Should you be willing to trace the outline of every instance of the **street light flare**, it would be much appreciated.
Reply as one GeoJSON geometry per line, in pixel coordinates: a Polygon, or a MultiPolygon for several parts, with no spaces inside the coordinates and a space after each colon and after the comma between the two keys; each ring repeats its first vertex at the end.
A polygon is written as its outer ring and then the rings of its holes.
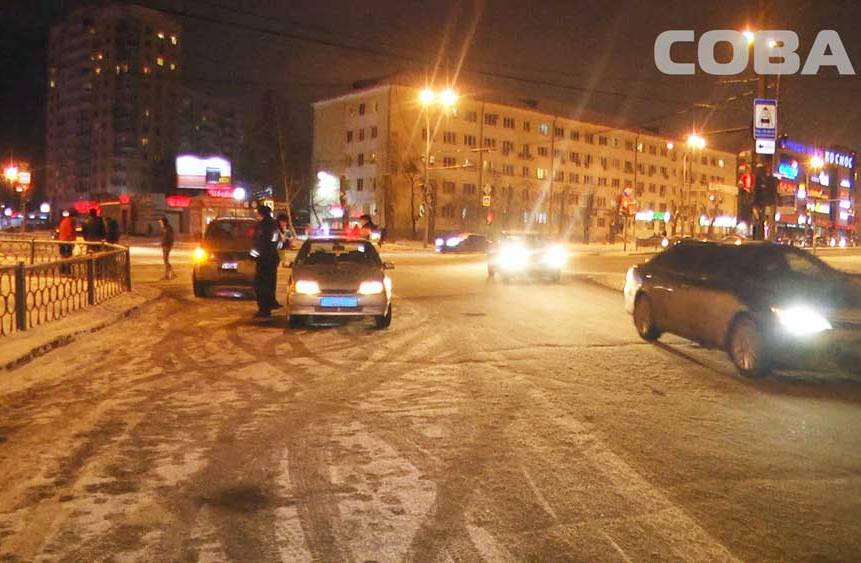
{"type": "Polygon", "coordinates": [[[755,41],[755,32],[749,29],[745,29],[747,30],[742,31],[742,35],[744,36],[746,40],[748,45],[752,45],[755,41]]]}
{"type": "Polygon", "coordinates": [[[18,167],[14,165],[9,165],[4,170],[4,178],[9,182],[15,182],[18,177],[19,171],[18,167]]]}
{"type": "Polygon", "coordinates": [[[440,95],[440,101],[442,106],[448,108],[452,106],[456,103],[458,99],[458,95],[455,91],[450,88],[446,88],[440,95]]]}
{"type": "Polygon", "coordinates": [[[824,167],[825,163],[823,158],[815,155],[810,158],[809,164],[811,168],[816,169],[820,169],[824,167]]]}
{"type": "Polygon", "coordinates": [[[419,96],[419,100],[422,105],[428,105],[434,102],[436,95],[434,91],[428,88],[425,88],[420,91],[419,96]]]}
{"type": "Polygon", "coordinates": [[[705,148],[706,144],[706,140],[701,136],[695,133],[693,133],[687,136],[687,146],[692,149],[701,149],[705,148]]]}

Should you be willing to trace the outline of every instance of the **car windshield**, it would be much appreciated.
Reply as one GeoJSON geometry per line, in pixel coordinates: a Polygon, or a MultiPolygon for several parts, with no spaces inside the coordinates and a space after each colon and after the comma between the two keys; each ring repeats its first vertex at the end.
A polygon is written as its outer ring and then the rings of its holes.
{"type": "Polygon", "coordinates": [[[296,265],[323,265],[356,264],[372,266],[377,266],[381,264],[379,256],[371,243],[364,241],[349,241],[334,240],[330,241],[306,241],[296,258],[296,265]]]}
{"type": "Polygon", "coordinates": [[[750,266],[753,271],[766,275],[771,274],[793,274],[806,277],[823,278],[835,276],[835,270],[814,256],[803,250],[791,247],[783,247],[781,248],[768,248],[751,254],[750,261],[750,266]]]}
{"type": "Polygon", "coordinates": [[[248,221],[212,221],[207,228],[205,239],[210,240],[229,240],[250,239],[254,237],[255,227],[255,223],[248,221]]]}

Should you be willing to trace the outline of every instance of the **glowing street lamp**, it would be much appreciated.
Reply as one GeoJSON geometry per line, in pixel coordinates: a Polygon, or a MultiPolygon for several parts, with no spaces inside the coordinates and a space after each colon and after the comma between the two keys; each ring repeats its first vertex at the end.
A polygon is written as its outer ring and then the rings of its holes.
{"type": "Polygon", "coordinates": [[[824,159],[817,155],[815,155],[810,158],[809,164],[811,168],[817,170],[822,169],[825,165],[824,159]]]}
{"type": "Polygon", "coordinates": [[[8,182],[13,183],[18,179],[19,171],[18,167],[15,165],[8,165],[4,170],[4,177],[8,182]]]}
{"type": "Polygon", "coordinates": [[[440,104],[446,108],[450,108],[455,105],[458,99],[458,96],[456,92],[450,88],[446,88],[439,96],[440,104]]]}
{"type": "Polygon", "coordinates": [[[420,90],[419,97],[420,103],[424,106],[428,106],[434,102],[436,98],[436,95],[434,91],[428,88],[420,90]]]}
{"type": "Polygon", "coordinates": [[[687,136],[687,146],[692,149],[704,149],[706,145],[706,140],[701,136],[695,133],[693,133],[687,136]]]}

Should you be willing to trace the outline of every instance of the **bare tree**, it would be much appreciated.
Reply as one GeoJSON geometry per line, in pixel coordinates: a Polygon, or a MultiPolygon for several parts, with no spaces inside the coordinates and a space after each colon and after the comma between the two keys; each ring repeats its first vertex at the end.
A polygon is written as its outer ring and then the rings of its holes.
{"type": "Polygon", "coordinates": [[[589,192],[584,199],[584,206],[581,210],[581,214],[583,219],[583,240],[584,244],[589,244],[592,224],[592,218],[595,214],[595,196],[593,192],[589,192]]]}

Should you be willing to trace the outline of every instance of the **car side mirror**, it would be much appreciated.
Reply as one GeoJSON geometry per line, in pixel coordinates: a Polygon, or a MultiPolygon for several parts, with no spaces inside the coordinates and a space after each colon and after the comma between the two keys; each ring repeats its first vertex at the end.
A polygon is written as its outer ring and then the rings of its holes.
{"type": "Polygon", "coordinates": [[[391,270],[395,269],[395,265],[393,263],[389,262],[384,262],[383,265],[383,269],[386,270],[391,270]]]}

